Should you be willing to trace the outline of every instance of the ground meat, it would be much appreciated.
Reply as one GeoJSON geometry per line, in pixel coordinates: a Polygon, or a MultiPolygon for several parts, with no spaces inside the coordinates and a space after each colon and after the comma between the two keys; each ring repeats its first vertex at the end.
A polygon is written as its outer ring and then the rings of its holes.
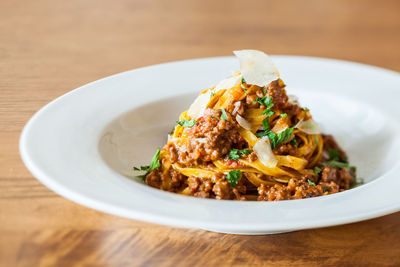
{"type": "Polygon", "coordinates": [[[171,169],[165,174],[161,173],[157,170],[155,170],[149,173],[146,177],[146,183],[151,186],[156,188],[160,188],[163,187],[162,189],[167,191],[171,191],[175,192],[179,190],[179,189],[183,189],[185,186],[186,177],[173,169],[171,169]],[[165,185],[164,187],[161,185],[165,185]]]}
{"type": "Polygon", "coordinates": [[[289,190],[286,186],[280,184],[276,184],[273,186],[266,186],[265,184],[261,184],[257,189],[258,193],[258,201],[271,201],[286,200],[291,198],[291,194],[289,190]]]}
{"type": "Polygon", "coordinates": [[[352,184],[354,183],[354,180],[347,168],[344,168],[340,169],[336,167],[328,166],[326,166],[322,168],[321,181],[323,183],[328,183],[333,182],[338,185],[340,189],[344,189],[345,190],[349,189],[352,184]]]}
{"type": "Polygon", "coordinates": [[[214,177],[213,179],[200,178],[196,177],[189,177],[187,181],[189,189],[189,194],[196,197],[207,198],[224,199],[247,200],[242,194],[246,194],[246,187],[240,183],[235,187],[230,186],[228,181],[222,176],[218,177],[214,177]]]}
{"type": "Polygon", "coordinates": [[[156,170],[155,170],[151,172],[146,176],[146,183],[150,186],[157,188],[160,188],[162,183],[161,178],[161,177],[160,173],[156,170]]]}
{"type": "Polygon", "coordinates": [[[339,146],[332,135],[328,135],[322,134],[321,137],[322,135],[324,145],[323,149],[324,151],[323,156],[323,160],[328,162],[329,158],[330,160],[328,151],[331,149],[335,150],[339,152],[339,157],[341,161],[347,160],[347,156],[346,154],[339,146]]]}
{"type": "Polygon", "coordinates": [[[313,185],[309,183],[303,179],[298,180],[296,179],[290,179],[287,185],[280,184],[276,184],[272,186],[268,186],[264,184],[262,184],[257,188],[258,192],[258,201],[274,201],[283,200],[298,199],[314,197],[323,195],[329,193],[328,189],[326,190],[323,189],[322,185],[313,185]]]}
{"type": "Polygon", "coordinates": [[[285,108],[287,103],[288,103],[288,98],[286,92],[284,88],[285,86],[281,80],[276,80],[268,85],[266,88],[267,92],[267,96],[272,97],[274,105],[274,109],[281,109],[285,108]]]}
{"type": "Polygon", "coordinates": [[[213,191],[216,197],[214,198],[219,199],[230,199],[230,187],[228,181],[220,179],[219,180],[218,179],[213,187],[213,191]]]}
{"type": "Polygon", "coordinates": [[[328,183],[324,182],[320,182],[319,185],[321,185],[321,186],[324,191],[324,192],[328,192],[330,194],[339,192],[339,185],[335,184],[337,183],[331,182],[328,183]]]}
{"type": "Polygon", "coordinates": [[[172,156],[170,161],[173,163],[178,162],[187,165],[197,165],[223,158],[231,150],[233,143],[240,147],[240,143],[244,143],[244,140],[238,132],[239,128],[238,124],[233,119],[229,112],[227,112],[228,120],[221,119],[221,111],[219,110],[208,109],[203,117],[199,118],[196,125],[190,128],[185,128],[186,133],[191,137],[188,143],[183,145],[180,147],[175,147],[175,144],[168,144],[166,148],[172,156]]]}
{"type": "Polygon", "coordinates": [[[297,146],[294,146],[290,144],[283,144],[274,149],[274,153],[280,155],[290,155],[295,156],[297,152],[297,146]]]}
{"type": "Polygon", "coordinates": [[[315,186],[305,182],[298,184],[297,185],[295,189],[295,192],[292,197],[292,199],[298,199],[314,197],[323,195],[324,192],[322,186],[318,185],[315,186]]]}

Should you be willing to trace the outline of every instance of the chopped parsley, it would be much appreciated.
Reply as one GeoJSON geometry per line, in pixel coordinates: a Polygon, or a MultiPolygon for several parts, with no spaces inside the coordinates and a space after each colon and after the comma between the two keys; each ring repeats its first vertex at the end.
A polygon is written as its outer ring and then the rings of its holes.
{"type": "Polygon", "coordinates": [[[349,164],[344,162],[342,162],[335,160],[332,160],[322,163],[324,166],[329,166],[341,168],[349,168],[349,164]]]}
{"type": "Polygon", "coordinates": [[[214,119],[216,118],[212,115],[210,116],[213,121],[214,119]]]}
{"type": "Polygon", "coordinates": [[[211,91],[211,93],[210,98],[214,97],[214,96],[216,93],[215,89],[211,91]]]}
{"type": "Polygon", "coordinates": [[[231,185],[235,188],[238,183],[239,179],[240,179],[242,174],[240,170],[231,170],[226,176],[226,178],[230,184],[231,185]]]}
{"type": "Polygon", "coordinates": [[[229,119],[226,112],[224,108],[221,108],[222,114],[221,115],[221,119],[225,120],[229,120],[229,119]]]}
{"type": "Polygon", "coordinates": [[[287,117],[287,113],[284,113],[280,114],[280,117],[283,118],[287,117]]]}
{"type": "Polygon", "coordinates": [[[317,146],[319,145],[319,140],[316,134],[314,134],[314,138],[317,146]]]}
{"type": "Polygon", "coordinates": [[[315,168],[314,166],[314,172],[317,176],[321,173],[322,169],[316,166],[315,168]]]}
{"type": "Polygon", "coordinates": [[[289,127],[291,128],[287,128],[281,132],[277,134],[271,131],[265,131],[257,134],[255,135],[259,137],[268,136],[269,139],[271,144],[271,148],[273,149],[277,147],[280,144],[290,139],[294,129],[294,127],[289,127]]]}
{"type": "Polygon", "coordinates": [[[263,92],[265,96],[267,93],[267,92],[266,88],[263,88],[263,92]]]}
{"type": "Polygon", "coordinates": [[[160,153],[160,147],[159,147],[156,152],[152,159],[151,163],[147,166],[134,167],[132,168],[136,171],[145,171],[145,174],[141,175],[138,175],[138,177],[142,179],[144,181],[147,175],[152,171],[160,167],[159,155],[160,153]]]}
{"type": "Polygon", "coordinates": [[[364,180],[362,179],[361,179],[358,181],[355,179],[354,183],[350,186],[350,188],[354,188],[359,186],[363,184],[364,184],[364,180]]]}
{"type": "Polygon", "coordinates": [[[329,190],[325,187],[322,187],[323,191],[326,192],[329,190]]]}
{"type": "Polygon", "coordinates": [[[270,129],[269,121],[269,117],[268,116],[264,119],[263,119],[262,123],[264,131],[269,131],[270,129]]]}
{"type": "Polygon", "coordinates": [[[330,160],[340,161],[340,155],[338,150],[334,149],[328,149],[328,152],[330,160]]]}
{"type": "MultiPolygon", "coordinates": [[[[272,102],[272,97],[265,96],[261,98],[257,97],[253,102],[254,103],[259,103],[260,105],[264,105],[266,108],[266,110],[270,110],[274,105],[273,100],[272,102]]],[[[262,114],[266,114],[265,109],[262,114]]]]}
{"type": "Polygon", "coordinates": [[[176,121],[176,123],[183,127],[191,127],[197,124],[198,123],[194,120],[183,120],[179,121],[176,121]]]}
{"type": "Polygon", "coordinates": [[[310,180],[308,178],[307,181],[310,185],[316,186],[316,184],[310,180]]]}
{"type": "Polygon", "coordinates": [[[251,150],[243,150],[235,149],[231,149],[231,152],[230,150],[228,158],[233,160],[237,160],[241,158],[241,156],[245,155],[249,155],[251,152],[251,150]]]}
{"type": "Polygon", "coordinates": [[[241,82],[241,86],[244,91],[245,91],[245,92],[247,96],[247,91],[245,86],[242,84],[247,82],[245,80],[242,76],[241,82]]]}
{"type": "Polygon", "coordinates": [[[298,142],[297,141],[294,137],[290,142],[290,144],[294,146],[298,146],[298,142]]]}

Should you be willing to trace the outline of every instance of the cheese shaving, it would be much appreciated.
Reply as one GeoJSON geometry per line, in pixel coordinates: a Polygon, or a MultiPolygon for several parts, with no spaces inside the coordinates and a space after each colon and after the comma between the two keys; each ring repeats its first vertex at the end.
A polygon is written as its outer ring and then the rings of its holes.
{"type": "Polygon", "coordinates": [[[279,78],[279,74],[278,70],[268,55],[263,52],[255,50],[240,50],[238,51],[234,51],[234,53],[238,58],[240,62],[240,69],[243,76],[247,84],[256,85],[262,87],[267,85],[279,78]]]}

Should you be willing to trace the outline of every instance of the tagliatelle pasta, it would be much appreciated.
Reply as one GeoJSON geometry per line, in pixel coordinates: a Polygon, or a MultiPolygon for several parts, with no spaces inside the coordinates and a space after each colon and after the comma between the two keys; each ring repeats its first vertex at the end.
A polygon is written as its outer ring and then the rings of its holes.
{"type": "Polygon", "coordinates": [[[338,146],[332,136],[322,134],[318,132],[318,124],[313,120],[309,109],[300,107],[297,101],[289,101],[283,81],[279,77],[279,73],[267,55],[259,51],[245,50],[235,52],[240,55],[241,71],[211,88],[204,90],[187,111],[182,112],[177,123],[169,137],[168,142],[155,156],[150,166],[143,166],[139,169],[146,171],[145,180],[148,185],[164,190],[181,194],[207,198],[241,200],[280,200],[304,198],[329,194],[348,189],[355,183],[355,168],[349,166],[346,155],[338,146]],[[258,84],[247,84],[246,77],[247,77],[258,84]]]}

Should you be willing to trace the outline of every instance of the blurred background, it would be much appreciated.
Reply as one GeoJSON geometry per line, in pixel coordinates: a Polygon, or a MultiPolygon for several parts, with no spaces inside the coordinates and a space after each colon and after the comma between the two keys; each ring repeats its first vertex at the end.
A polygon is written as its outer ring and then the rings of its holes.
{"type": "Polygon", "coordinates": [[[147,65],[183,59],[231,55],[234,49],[257,49],[272,54],[302,55],[343,59],[375,65],[400,71],[400,0],[394,0],[274,0],[221,1],[213,0],[122,0],[116,1],[94,0],[74,0],[62,1],[46,0],[22,1],[0,0],[0,236],[0,258],[6,266],[12,266],[16,259],[26,266],[71,264],[84,258],[88,264],[100,259],[105,263],[118,263],[122,260],[139,259],[142,264],[167,261],[172,264],[180,262],[179,251],[190,247],[194,239],[205,246],[212,245],[214,252],[224,256],[226,248],[215,243],[216,238],[231,244],[230,253],[243,256],[242,244],[250,248],[246,255],[264,261],[268,251],[274,255],[276,262],[284,264],[288,256],[299,263],[310,263],[311,251],[315,252],[313,260],[332,259],[330,263],[336,262],[334,257],[349,256],[348,247],[352,247],[350,259],[359,262],[366,260],[365,253],[373,256],[376,264],[388,259],[399,259],[398,249],[390,244],[399,244],[399,213],[368,222],[319,230],[301,231],[290,235],[253,238],[251,243],[243,236],[230,237],[205,232],[168,228],[126,220],[87,209],[62,198],[50,191],[33,178],[21,162],[18,150],[19,133],[29,118],[44,105],[59,96],[81,85],[115,73],[147,65]],[[361,242],[359,236],[365,233],[376,233],[376,237],[361,242]],[[170,239],[170,250],[158,251],[170,239]],[[254,253],[260,249],[266,254],[254,253]]]}

